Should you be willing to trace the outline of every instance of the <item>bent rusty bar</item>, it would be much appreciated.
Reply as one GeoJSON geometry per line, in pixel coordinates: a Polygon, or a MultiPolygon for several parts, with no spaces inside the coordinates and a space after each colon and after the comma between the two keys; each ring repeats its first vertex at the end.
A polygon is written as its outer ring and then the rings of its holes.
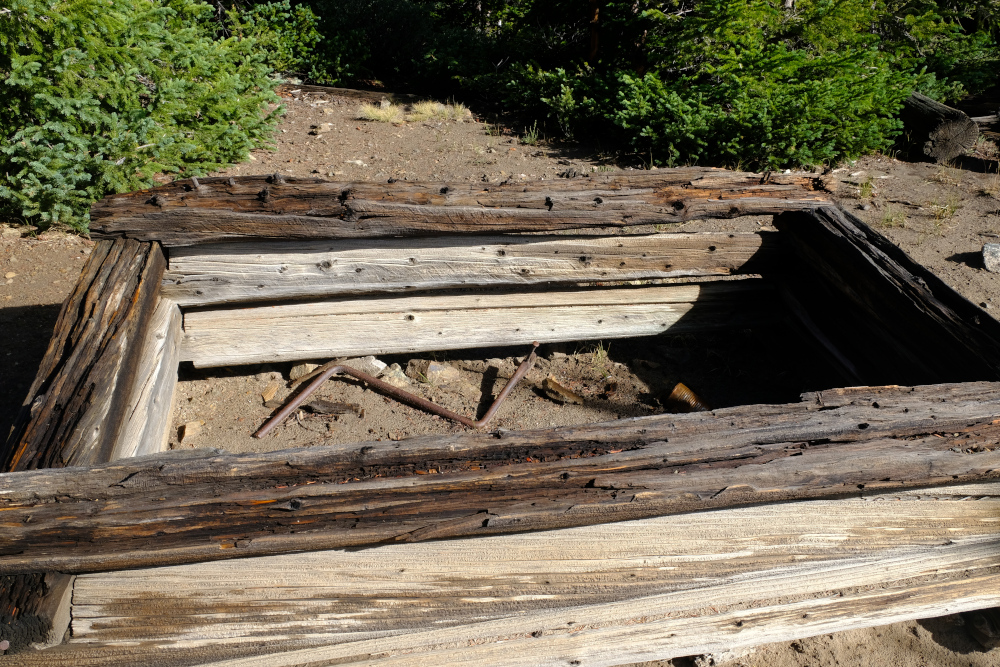
{"type": "Polygon", "coordinates": [[[365,373],[345,365],[336,365],[327,369],[312,380],[310,384],[259,429],[253,437],[261,439],[282,422],[328,379],[334,375],[343,374],[352,376],[397,399],[418,408],[473,428],[480,428],[490,421],[503,402],[518,383],[534,364],[539,343],[535,341],[529,355],[524,359],[485,414],[480,420],[473,420],[425,399],[393,386],[365,373]]]}

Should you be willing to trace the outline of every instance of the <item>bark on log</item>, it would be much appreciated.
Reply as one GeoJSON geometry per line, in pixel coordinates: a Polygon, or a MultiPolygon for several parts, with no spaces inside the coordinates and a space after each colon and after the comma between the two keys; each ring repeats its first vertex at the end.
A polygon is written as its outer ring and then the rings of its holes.
{"type": "MultiPolygon", "coordinates": [[[[127,417],[129,400],[136,380],[136,369],[151,310],[157,298],[166,260],[156,245],[125,240],[96,244],[71,295],[65,300],[48,349],[22,409],[0,454],[0,469],[9,472],[64,465],[90,465],[109,461],[127,417]]],[[[72,578],[38,569],[35,574],[0,577],[0,640],[9,640],[13,651],[34,642],[61,641],[63,632],[58,630],[61,614],[65,612],[72,578]]]]}
{"type": "Polygon", "coordinates": [[[921,159],[930,159],[940,163],[950,161],[974,148],[979,135],[979,125],[962,111],[947,106],[919,93],[913,93],[904,103],[900,116],[904,124],[904,131],[911,148],[911,156],[921,159]]]}
{"type": "Polygon", "coordinates": [[[838,343],[838,347],[852,360],[866,383],[891,382],[917,384],[1000,379],[1000,323],[958,293],[856,217],[838,208],[828,207],[806,212],[792,212],[774,218],[781,237],[800,260],[789,272],[789,286],[823,331],[838,343]],[[823,293],[831,294],[835,300],[828,300],[823,293]],[[815,279],[818,284],[810,285],[808,279],[815,279]]]}
{"type": "Polygon", "coordinates": [[[83,572],[404,541],[549,529],[751,504],[860,495],[864,493],[1000,479],[1000,385],[992,382],[914,387],[853,388],[806,395],[802,404],[745,406],[706,413],[655,416],[592,425],[510,433],[476,434],[307,448],[260,454],[172,453],[81,469],[31,471],[0,476],[0,573],[23,573],[45,568],[83,572]]]}
{"type": "Polygon", "coordinates": [[[754,174],[706,168],[681,168],[636,174],[595,174],[586,178],[495,184],[393,182],[388,184],[331,182],[282,176],[191,179],[133,193],[109,196],[91,207],[91,233],[94,238],[130,238],[173,246],[259,238],[302,239],[367,238],[442,234],[488,234],[566,230],[603,227],[619,228],[711,217],[725,218],[813,208],[831,203],[812,174],[754,174]]]}

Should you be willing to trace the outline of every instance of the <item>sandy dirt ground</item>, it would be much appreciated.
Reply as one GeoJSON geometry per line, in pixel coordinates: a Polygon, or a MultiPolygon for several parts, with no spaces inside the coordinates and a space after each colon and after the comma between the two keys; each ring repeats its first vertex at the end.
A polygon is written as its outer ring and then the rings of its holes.
{"type": "MultiPolygon", "coordinates": [[[[796,401],[800,392],[843,384],[830,369],[816,366],[813,351],[778,317],[770,325],[695,336],[676,335],[626,341],[590,341],[542,346],[536,366],[498,414],[495,426],[512,429],[589,422],[676,410],[667,396],[678,381],[689,385],[710,406],[796,401]],[[545,394],[541,382],[550,375],[583,398],[582,405],[556,403],[545,394]]],[[[298,94],[285,97],[286,111],[273,150],[255,151],[250,161],[225,170],[219,175],[282,174],[351,180],[495,181],[571,177],[590,172],[633,168],[581,145],[549,142],[478,120],[473,113],[458,113],[456,118],[389,123],[358,120],[358,100],[298,94]]],[[[842,204],[905,249],[968,299],[987,308],[1000,308],[1000,276],[984,271],[979,252],[984,242],[1000,241],[1000,182],[995,161],[973,159],[954,167],[904,163],[882,155],[839,166],[827,176],[842,204]]],[[[271,406],[292,392],[287,386],[293,363],[201,370],[183,365],[170,447],[223,447],[237,452],[459,431],[463,428],[385,398],[348,379],[328,382],[317,396],[343,406],[341,415],[302,412],[267,438],[256,441],[249,436],[273,411],[263,396],[276,387],[271,406]],[[181,438],[183,425],[194,422],[201,427],[197,436],[181,438]]],[[[29,229],[3,226],[0,233],[0,429],[5,435],[27,392],[45,349],[62,300],[67,296],[92,245],[88,240],[54,231],[34,236],[29,229]]],[[[828,635],[762,647],[727,664],[749,667],[834,666],[1000,666],[1000,650],[984,651],[967,634],[960,615],[828,635]]],[[[380,361],[411,371],[403,382],[406,389],[467,415],[482,414],[528,349],[519,347],[380,357],[380,361]],[[419,372],[420,360],[441,362],[453,369],[446,378],[430,382],[419,372]]],[[[754,230],[771,228],[768,217],[664,226],[663,231],[754,230]]],[[[682,659],[652,665],[694,665],[694,660],[682,659]]]]}

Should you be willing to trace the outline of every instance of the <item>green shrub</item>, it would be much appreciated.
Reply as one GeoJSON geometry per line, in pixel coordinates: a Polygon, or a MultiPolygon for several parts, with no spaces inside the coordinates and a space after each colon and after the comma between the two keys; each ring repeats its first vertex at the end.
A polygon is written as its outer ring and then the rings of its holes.
{"type": "Polygon", "coordinates": [[[289,0],[281,0],[252,5],[245,8],[235,7],[227,12],[227,22],[232,34],[243,40],[252,39],[263,56],[268,67],[279,73],[304,75],[314,79],[326,77],[324,70],[326,65],[319,56],[319,45],[323,38],[318,29],[319,19],[308,5],[299,5],[292,7],[289,0]]]}
{"type": "Polygon", "coordinates": [[[86,231],[90,203],[110,192],[127,191],[149,186],[156,172],[199,175],[246,158],[250,150],[268,142],[277,111],[266,112],[267,104],[277,101],[263,56],[256,51],[254,39],[216,39],[212,7],[196,0],[9,0],[0,17],[0,215],[46,226],[58,222],[86,231]]]}

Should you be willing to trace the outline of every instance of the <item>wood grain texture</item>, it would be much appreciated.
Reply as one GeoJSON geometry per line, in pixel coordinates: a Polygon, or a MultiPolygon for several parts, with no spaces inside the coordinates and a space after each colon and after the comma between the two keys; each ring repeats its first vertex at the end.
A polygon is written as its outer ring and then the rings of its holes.
{"type": "MultiPolygon", "coordinates": [[[[158,246],[125,240],[98,243],[93,249],[77,283],[62,308],[44,358],[8,439],[0,451],[0,469],[5,472],[71,464],[88,465],[109,460],[127,417],[127,403],[135,379],[141,346],[135,342],[142,340],[166,263],[158,246]]],[[[68,620],[66,612],[73,577],[52,573],[37,573],[0,577],[0,639],[9,641],[13,651],[28,645],[60,642],[68,620]]]]}
{"type": "Polygon", "coordinates": [[[126,422],[116,441],[110,460],[158,453],[167,449],[169,429],[173,415],[174,396],[176,391],[182,324],[182,315],[177,304],[161,297],[152,313],[145,338],[141,343],[141,350],[138,361],[139,365],[128,402],[126,422]]]}
{"type": "Polygon", "coordinates": [[[707,413],[645,417],[595,425],[498,434],[474,434],[316,447],[259,454],[170,453],[83,469],[32,471],[0,476],[0,573],[20,573],[45,568],[80,572],[405,541],[549,529],[753,504],[860,495],[865,492],[990,480],[1000,477],[1000,423],[1000,387],[994,383],[974,383],[911,388],[864,388],[816,393],[800,404],[744,406],[707,413]]]}
{"type": "Polygon", "coordinates": [[[533,285],[564,282],[620,281],[643,279],[759,273],[777,258],[777,240],[774,233],[707,233],[611,237],[528,237],[506,236],[480,237],[437,237],[412,239],[244,242],[172,248],[161,294],[183,306],[379,293],[478,286],[533,285]]]}
{"type": "Polygon", "coordinates": [[[73,291],[63,306],[45,357],[0,458],[3,470],[10,471],[69,465],[86,465],[110,460],[116,440],[127,418],[126,408],[136,377],[142,345],[156,300],[166,263],[160,249],[153,244],[126,240],[98,243],[94,248],[73,291]]]}
{"type": "Polygon", "coordinates": [[[449,293],[407,297],[372,297],[266,306],[189,311],[185,314],[181,359],[198,367],[472,348],[490,346],[618,338],[711,330],[742,326],[768,319],[770,312],[764,297],[769,288],[758,279],[704,283],[623,288],[596,288],[540,292],[495,292],[449,293]]]}
{"type": "Polygon", "coordinates": [[[904,102],[900,114],[911,156],[918,159],[931,160],[941,163],[947,163],[973,149],[979,136],[979,128],[977,123],[962,111],[945,105],[915,91],[904,102]]]}
{"type": "MultiPolygon", "coordinates": [[[[917,384],[1000,379],[1000,323],[983,310],[969,302],[907,254],[852,215],[837,208],[829,207],[810,212],[782,214],[774,221],[789,248],[802,260],[798,267],[803,278],[816,277],[821,283],[820,287],[836,294],[838,302],[816,299],[811,304],[799,298],[824,325],[831,317],[849,322],[839,338],[852,346],[858,358],[866,358],[872,371],[864,374],[866,381],[886,381],[917,384]]],[[[793,275],[791,281],[803,280],[793,275]]]]}
{"type": "Polygon", "coordinates": [[[75,591],[73,637],[69,644],[39,656],[13,656],[13,665],[193,664],[272,665],[397,663],[498,665],[555,664],[609,665],[695,654],[989,606],[997,601],[1000,484],[981,484],[851,499],[753,507],[509,536],[381,546],[373,549],[313,553],[80,576],[75,591]]]}
{"type": "Polygon", "coordinates": [[[180,181],[153,189],[107,197],[92,207],[90,228],[93,238],[130,238],[172,246],[265,238],[285,240],[533,232],[591,228],[615,228],[717,217],[724,218],[813,208],[831,203],[813,174],[755,174],[706,168],[689,167],[642,173],[595,174],[585,178],[494,184],[393,182],[388,184],[332,182],[277,176],[268,177],[212,178],[180,181]]]}

